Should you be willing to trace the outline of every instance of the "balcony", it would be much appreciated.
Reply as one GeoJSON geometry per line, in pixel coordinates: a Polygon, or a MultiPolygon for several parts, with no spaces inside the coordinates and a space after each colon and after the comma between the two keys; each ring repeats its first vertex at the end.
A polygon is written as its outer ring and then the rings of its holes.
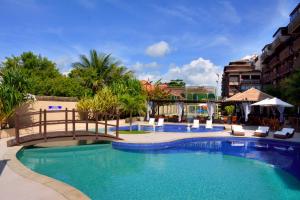
{"type": "Polygon", "coordinates": [[[229,85],[239,85],[239,82],[237,81],[229,81],[229,85]]]}
{"type": "Polygon", "coordinates": [[[287,47],[283,50],[280,52],[279,57],[280,61],[282,62],[283,61],[290,56],[290,47],[289,46],[287,47]]]}
{"type": "Polygon", "coordinates": [[[268,45],[266,45],[263,49],[263,51],[261,55],[261,59],[263,63],[267,62],[268,58],[272,55],[274,51],[273,52],[272,45],[270,44],[268,45]]]}
{"type": "Polygon", "coordinates": [[[300,13],[296,14],[290,23],[289,22],[288,29],[288,33],[291,34],[299,33],[300,21],[300,14],[298,14],[300,13]]]}
{"type": "Polygon", "coordinates": [[[300,37],[298,37],[293,43],[293,51],[296,52],[300,49],[300,37]]]}
{"type": "Polygon", "coordinates": [[[278,57],[279,56],[276,56],[274,57],[270,60],[269,65],[272,69],[273,68],[280,63],[280,61],[278,57]]]}
{"type": "Polygon", "coordinates": [[[290,69],[289,71],[289,65],[282,65],[278,68],[278,72],[277,77],[284,77],[288,72],[289,74],[290,69]]]}
{"type": "Polygon", "coordinates": [[[277,48],[282,44],[289,39],[290,36],[286,35],[280,35],[277,37],[276,38],[273,42],[272,45],[272,49],[276,50],[276,48],[277,48]]]}
{"type": "Polygon", "coordinates": [[[244,79],[240,81],[242,82],[240,83],[245,84],[260,84],[260,80],[258,79],[244,79]]]}

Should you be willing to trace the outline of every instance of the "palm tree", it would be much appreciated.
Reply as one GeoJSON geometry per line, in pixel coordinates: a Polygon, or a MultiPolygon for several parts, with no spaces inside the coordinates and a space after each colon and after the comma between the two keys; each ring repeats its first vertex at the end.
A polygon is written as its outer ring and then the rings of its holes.
{"type": "Polygon", "coordinates": [[[132,131],[132,118],[133,114],[141,114],[145,113],[146,107],[146,100],[145,96],[141,95],[139,95],[133,96],[128,94],[124,94],[119,98],[121,110],[127,113],[129,113],[130,119],[130,131],[132,131]]]}
{"type": "Polygon", "coordinates": [[[98,91],[97,90],[109,84],[117,79],[130,76],[133,72],[128,71],[126,67],[120,66],[120,62],[116,61],[110,54],[105,54],[99,53],[95,50],[91,50],[89,57],[85,55],[80,55],[80,61],[72,64],[74,69],[69,76],[79,78],[83,81],[85,86],[91,88],[94,94],[98,91]]]}

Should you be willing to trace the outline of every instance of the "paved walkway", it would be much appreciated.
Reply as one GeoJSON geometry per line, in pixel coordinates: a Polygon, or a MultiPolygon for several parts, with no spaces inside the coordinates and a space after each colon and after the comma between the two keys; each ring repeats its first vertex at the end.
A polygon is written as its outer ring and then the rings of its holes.
{"type": "Polygon", "coordinates": [[[38,183],[25,178],[17,174],[13,171],[7,166],[7,160],[3,159],[4,154],[7,150],[6,139],[1,139],[0,142],[0,199],[3,200],[64,200],[65,198],[60,194],[50,188],[38,183]]]}

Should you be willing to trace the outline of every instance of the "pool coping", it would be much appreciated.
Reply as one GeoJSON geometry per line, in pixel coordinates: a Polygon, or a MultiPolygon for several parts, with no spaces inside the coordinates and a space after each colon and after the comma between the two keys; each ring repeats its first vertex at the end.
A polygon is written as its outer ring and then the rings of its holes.
{"type": "Polygon", "coordinates": [[[90,198],[85,194],[76,188],[68,184],[53,178],[37,173],[31,170],[20,162],[17,157],[17,153],[24,147],[21,146],[14,146],[16,147],[11,147],[7,149],[7,150],[3,156],[3,158],[8,160],[7,164],[10,169],[14,172],[23,177],[30,180],[41,184],[47,187],[52,189],[56,192],[62,195],[65,199],[72,200],[89,200],[90,198]]]}
{"type": "Polygon", "coordinates": [[[192,137],[177,139],[170,140],[166,141],[156,142],[149,143],[151,142],[143,143],[134,142],[116,141],[112,142],[112,147],[116,149],[125,150],[157,150],[169,148],[178,144],[186,142],[190,142],[209,139],[216,140],[226,140],[239,141],[243,140],[257,142],[257,141],[266,142],[270,142],[274,144],[281,144],[299,146],[300,148],[300,142],[295,141],[277,140],[279,139],[269,138],[250,137],[240,136],[194,136],[196,137],[192,137]]]}

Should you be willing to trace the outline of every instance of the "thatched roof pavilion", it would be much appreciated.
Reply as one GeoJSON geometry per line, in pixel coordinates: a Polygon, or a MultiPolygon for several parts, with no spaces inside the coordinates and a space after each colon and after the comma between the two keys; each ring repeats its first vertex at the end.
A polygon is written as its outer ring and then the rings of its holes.
{"type": "Polygon", "coordinates": [[[251,88],[243,92],[238,93],[231,97],[226,99],[225,102],[257,102],[263,100],[267,98],[273,98],[273,96],[267,94],[259,90],[254,88],[251,88]]]}

